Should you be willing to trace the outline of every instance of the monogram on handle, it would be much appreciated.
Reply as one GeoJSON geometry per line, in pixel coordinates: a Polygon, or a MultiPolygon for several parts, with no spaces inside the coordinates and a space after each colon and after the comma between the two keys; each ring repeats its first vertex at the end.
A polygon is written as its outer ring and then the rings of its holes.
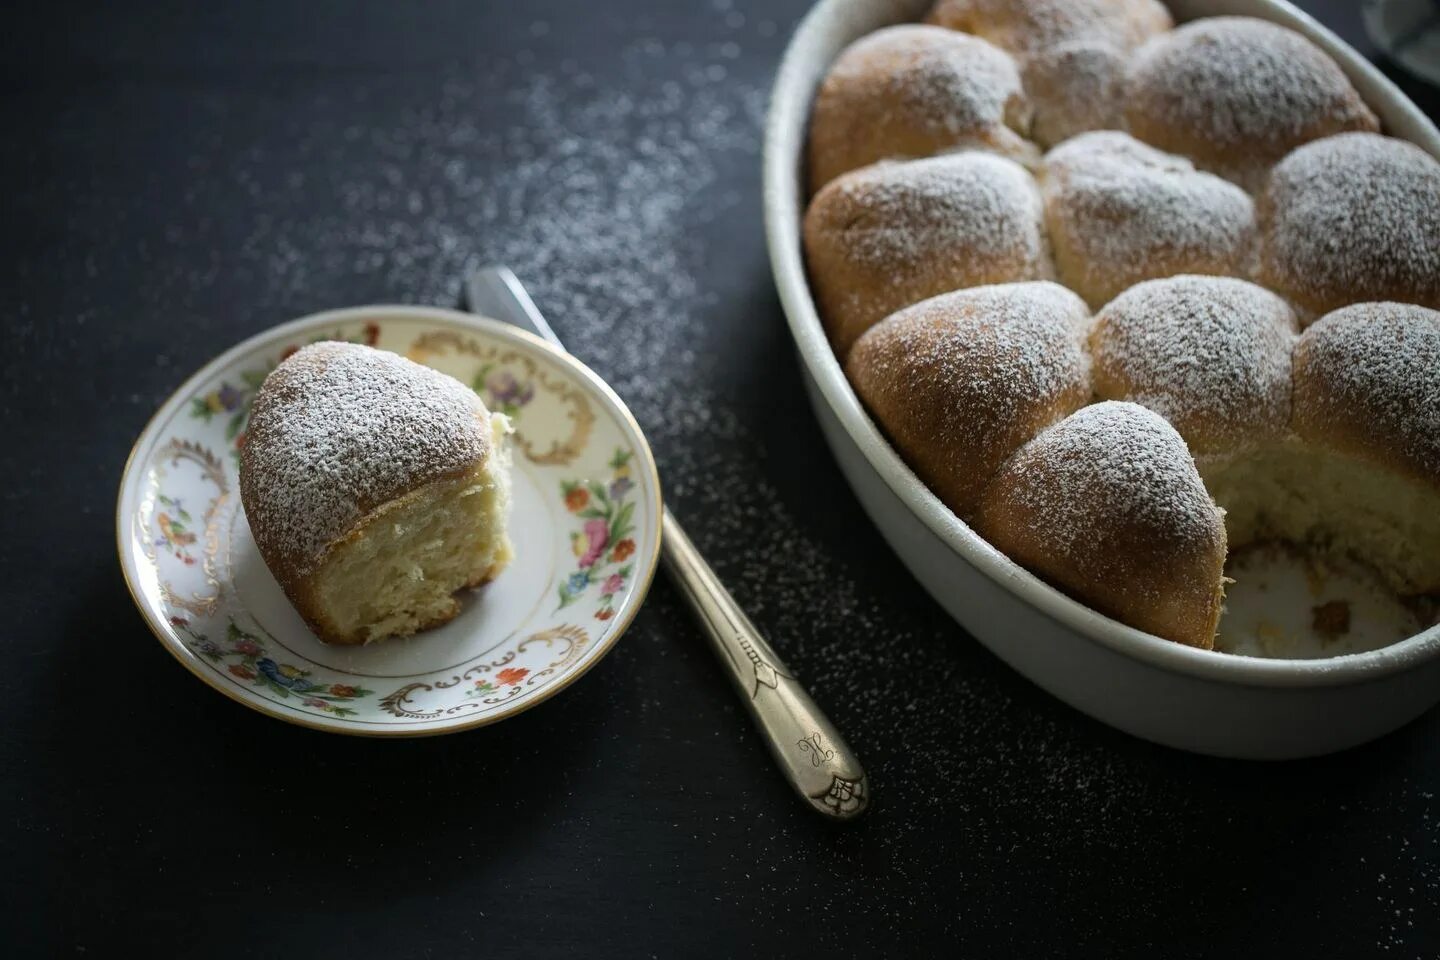
{"type": "Polygon", "coordinates": [[[816,811],[834,818],[847,819],[860,814],[868,804],[868,780],[859,762],[833,725],[800,685],[719,580],[667,509],[664,516],[663,560],[676,585],[685,593],[775,758],[792,785],[816,811]]]}
{"type": "MultiPolygon", "coordinates": [[[[869,806],[869,788],[865,772],[843,739],[743,612],[666,508],[663,515],[662,552],[665,567],[696,613],[774,757],[793,786],[812,809],[835,820],[849,820],[869,806]]],[[[470,310],[528,329],[563,349],[559,339],[513,273],[506,267],[487,267],[471,272],[464,284],[470,310]]]]}

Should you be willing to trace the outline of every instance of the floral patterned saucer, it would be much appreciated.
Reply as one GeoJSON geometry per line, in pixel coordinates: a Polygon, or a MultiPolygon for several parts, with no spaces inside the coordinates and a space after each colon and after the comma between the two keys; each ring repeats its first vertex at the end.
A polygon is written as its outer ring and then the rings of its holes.
{"type": "Polygon", "coordinates": [[[190,379],[155,415],[133,448],[122,480],[117,511],[117,538],[122,570],[140,611],[167,650],[208,684],[249,707],[290,722],[324,730],[361,735],[412,736],[452,732],[501,720],[536,705],[577,679],[614,645],[641,605],[655,570],[660,542],[661,494],[654,461],[638,425],[618,397],[585,366],[530,334],[505,324],[448,310],[380,305],[318,314],[269,330],[229,350],[190,379]],[[492,409],[509,414],[515,426],[511,531],[517,558],[493,583],[471,593],[455,621],[419,635],[363,647],[326,646],[301,621],[258,555],[238,496],[237,463],[252,398],[264,377],[286,354],[323,338],[352,340],[395,351],[470,383],[492,409]]]}

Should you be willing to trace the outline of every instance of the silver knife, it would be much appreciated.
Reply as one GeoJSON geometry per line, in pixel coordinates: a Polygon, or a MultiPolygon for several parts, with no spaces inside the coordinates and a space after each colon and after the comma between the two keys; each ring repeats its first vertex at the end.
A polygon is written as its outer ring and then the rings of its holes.
{"type": "MultiPolygon", "coordinates": [[[[694,611],[783,772],[811,809],[836,820],[849,820],[864,811],[869,805],[869,784],[863,768],[837,730],[790,672],[709,567],[667,507],[663,516],[662,555],[666,569],[694,611]]],[[[513,272],[501,265],[477,269],[465,279],[465,296],[470,311],[532,331],[563,350],[563,345],[513,272]]]]}

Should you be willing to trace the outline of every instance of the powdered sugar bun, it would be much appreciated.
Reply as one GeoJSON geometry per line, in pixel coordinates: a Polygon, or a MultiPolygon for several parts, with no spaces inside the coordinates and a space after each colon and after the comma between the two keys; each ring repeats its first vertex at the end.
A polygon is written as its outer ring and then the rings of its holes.
{"type": "Polygon", "coordinates": [[[1008,51],[1025,56],[1066,43],[1081,41],[1105,43],[1121,51],[1136,46],[1155,34],[1169,29],[1173,22],[1167,9],[1155,0],[938,0],[927,16],[927,22],[979,36],[1008,51]]]}
{"type": "Polygon", "coordinates": [[[1254,209],[1250,197],[1233,184],[1194,168],[1187,160],[1162,153],[1116,131],[1096,131],[1073,138],[1047,153],[1043,169],[1045,216],[1059,278],[1097,308],[1126,288],[1144,280],[1186,273],[1221,275],[1248,273],[1254,240],[1254,209]]]}
{"type": "Polygon", "coordinates": [[[1082,408],[1034,437],[1005,462],[982,496],[976,529],[993,545],[1042,578],[1099,611],[1167,639],[1205,649],[1211,648],[1221,608],[1226,539],[1221,512],[1207,492],[1181,436],[1159,414],[1133,403],[1107,401],[1082,408]]]}
{"type": "Polygon", "coordinates": [[[929,13],[928,22],[979,36],[1017,56],[1034,117],[1030,135],[1045,148],[1086,130],[1122,127],[1122,92],[1126,62],[1133,48],[1173,25],[1167,9],[1155,0],[939,0],[929,13]]]}
{"type": "Polygon", "coordinates": [[[505,528],[509,499],[508,457],[499,441],[505,423],[492,419],[477,395],[453,378],[388,352],[356,344],[327,342],[304,347],[271,372],[256,393],[240,459],[240,490],[245,513],[261,556],[297,611],[326,643],[361,644],[424,630],[452,619],[462,609],[456,593],[494,578],[513,555],[505,528]]]}
{"type": "Polygon", "coordinates": [[[1088,362],[1081,343],[1090,318],[1084,303],[1073,293],[1053,283],[1037,282],[979,287],[938,296],[899,311],[864,333],[851,352],[845,370],[860,397],[914,470],[959,517],[972,517],[980,494],[1002,461],[1037,432],[1090,400],[1088,362]]]}
{"type": "Polygon", "coordinates": [[[1380,123],[1340,69],[1317,45],[1290,29],[1262,20],[1243,17],[1214,17],[1193,21],[1148,42],[1136,52],[1126,79],[1126,115],[1129,131],[1145,142],[1192,159],[1200,167],[1220,174],[1254,192],[1259,190],[1269,169],[1291,150],[1309,141],[1347,131],[1377,131],[1380,123]]]}
{"type": "Polygon", "coordinates": [[[1084,131],[1123,128],[1123,93],[1127,54],[1111,44],[1076,40],[1040,51],[1026,59],[1023,74],[1025,87],[1033,108],[1032,137],[1043,146],[1050,147],[1084,131]]]}
{"type": "Polygon", "coordinates": [[[1440,312],[1411,304],[1384,302],[1356,304],[1331,312],[1309,327],[1300,338],[1294,353],[1294,428],[1300,438],[1370,460],[1440,489],[1440,312]]]}
{"type": "Polygon", "coordinates": [[[1116,297],[1097,316],[1089,338],[1096,395],[1103,399],[1135,401],[1159,413],[1182,435],[1195,457],[1226,456],[1281,438],[1290,426],[1291,356],[1299,327],[1293,312],[1280,296],[1244,280],[1205,276],[1180,276],[1138,284],[1116,297]]]}
{"type": "Polygon", "coordinates": [[[241,455],[240,482],[247,517],[259,550],[271,568],[301,576],[316,568],[329,546],[350,532],[371,510],[425,484],[457,475],[488,457],[492,443],[489,416],[478,397],[456,379],[390,352],[350,343],[324,342],[304,347],[281,363],[266,379],[253,404],[241,455]]]}
{"type": "Polygon", "coordinates": [[[1277,166],[1258,205],[1261,230],[1259,280],[1293,300],[1312,317],[1354,302],[1394,300],[1440,308],[1440,162],[1409,142],[1371,134],[1350,133],[1324,139],[1298,149],[1277,166]]]}
{"type": "Polygon", "coordinates": [[[857,338],[871,326],[899,308],[956,288],[1041,278],[1046,274],[1039,191],[1031,175],[1012,160],[976,152],[896,163],[882,163],[851,172],[831,182],[812,200],[804,221],[803,234],[809,272],[820,313],[837,353],[843,358],[857,338]]]}
{"type": "Polygon", "coordinates": [[[817,93],[812,112],[808,157],[811,191],[817,190],[839,175],[884,159],[924,157],[962,147],[980,147],[1032,163],[1039,153],[1024,137],[1030,126],[1030,109],[1015,62],[1005,53],[980,39],[929,26],[911,24],[886,28],[861,38],[840,54],[817,93]]]}

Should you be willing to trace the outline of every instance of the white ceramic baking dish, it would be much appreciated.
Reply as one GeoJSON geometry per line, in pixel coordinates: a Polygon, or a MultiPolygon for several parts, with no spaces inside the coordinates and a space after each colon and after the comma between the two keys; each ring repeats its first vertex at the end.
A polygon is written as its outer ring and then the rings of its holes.
{"type": "MultiPolygon", "coordinates": [[[[799,351],[809,396],[830,447],[866,512],[914,576],[966,630],[1007,663],[1059,698],[1097,719],[1138,736],[1175,747],[1222,756],[1280,759],[1320,754],[1363,743],[1411,721],[1440,700],[1440,625],[1382,650],[1318,660],[1258,659],[1192,649],[1157,638],[1096,613],[1049,586],[999,553],[948,510],[906,466],[864,411],[829,348],[808,287],[799,235],[803,211],[802,162],[811,97],[831,62],[847,44],[881,26],[920,19],[932,0],[821,0],[800,24],[782,61],[770,105],[764,152],[764,198],[768,245],[778,291],[799,351]]],[[[1304,34],[1334,56],[1392,135],[1411,140],[1440,158],[1440,131],[1379,71],[1330,31],[1283,0],[1180,0],[1169,5],[1177,21],[1222,14],[1248,15],[1278,22],[1304,34]]]]}

